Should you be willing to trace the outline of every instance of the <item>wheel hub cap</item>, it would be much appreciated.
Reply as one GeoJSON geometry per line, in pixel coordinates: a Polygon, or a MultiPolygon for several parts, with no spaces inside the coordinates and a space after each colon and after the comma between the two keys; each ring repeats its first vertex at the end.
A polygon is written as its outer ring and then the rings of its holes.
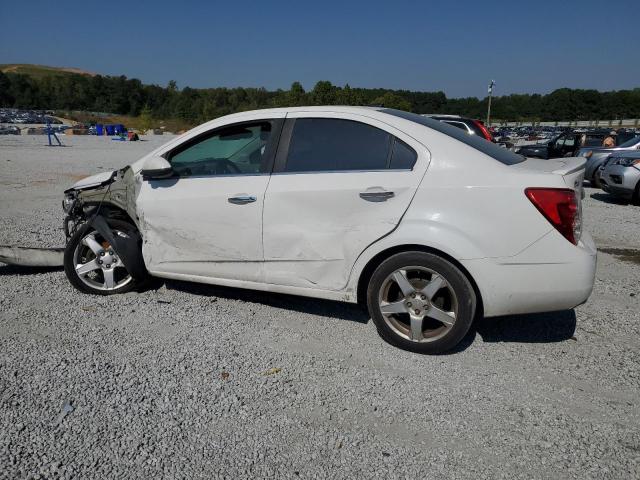
{"type": "Polygon", "coordinates": [[[429,309],[431,304],[426,296],[422,295],[414,294],[405,296],[405,304],[409,313],[415,315],[424,316],[425,312],[429,309]]]}

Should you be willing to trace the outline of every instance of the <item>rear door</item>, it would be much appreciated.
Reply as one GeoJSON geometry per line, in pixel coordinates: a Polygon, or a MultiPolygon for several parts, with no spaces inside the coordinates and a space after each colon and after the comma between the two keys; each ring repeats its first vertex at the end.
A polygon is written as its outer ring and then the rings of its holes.
{"type": "Polygon", "coordinates": [[[429,163],[429,154],[426,148],[412,138],[387,124],[366,116],[340,113],[296,112],[288,115],[283,131],[273,173],[265,196],[263,241],[265,260],[265,278],[267,283],[312,288],[339,290],[345,287],[352,267],[360,253],[368,246],[394,229],[408,207],[429,163]]]}

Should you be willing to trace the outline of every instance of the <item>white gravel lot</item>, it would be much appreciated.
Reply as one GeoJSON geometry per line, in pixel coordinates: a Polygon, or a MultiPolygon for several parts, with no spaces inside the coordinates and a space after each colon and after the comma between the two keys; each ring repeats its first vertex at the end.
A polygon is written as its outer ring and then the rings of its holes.
{"type": "MultiPolygon", "coordinates": [[[[61,270],[42,271],[0,265],[0,478],[19,478],[401,478],[473,479],[484,478],[640,478],[640,207],[615,203],[604,193],[588,188],[584,206],[585,223],[599,247],[626,249],[624,258],[600,252],[595,288],[589,302],[569,312],[481,320],[457,352],[441,356],[419,356],[385,345],[364,313],[354,305],[177,282],[159,283],[157,288],[116,297],[92,297],[73,290],[61,270]]],[[[63,246],[61,192],[81,176],[121,167],[169,139],[165,136],[131,144],[97,137],[62,137],[66,148],[48,148],[45,136],[2,136],[0,142],[0,243],[33,246],[63,246]]]]}

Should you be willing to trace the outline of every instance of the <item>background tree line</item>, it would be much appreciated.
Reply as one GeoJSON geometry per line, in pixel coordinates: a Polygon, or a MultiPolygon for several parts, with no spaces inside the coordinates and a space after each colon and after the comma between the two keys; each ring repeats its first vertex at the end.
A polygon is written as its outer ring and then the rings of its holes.
{"type": "MultiPolygon", "coordinates": [[[[140,80],[109,76],[72,74],[36,77],[28,75],[0,72],[0,106],[29,109],[80,110],[137,116],[141,114],[158,118],[179,118],[193,125],[229,113],[260,108],[309,105],[380,105],[421,113],[439,113],[458,114],[482,119],[486,116],[487,99],[469,98],[447,98],[443,92],[422,92],[403,90],[352,88],[348,84],[343,87],[333,85],[327,81],[319,81],[312,90],[306,92],[299,82],[294,82],[288,90],[269,91],[263,88],[215,88],[197,89],[186,87],[180,90],[173,80],[165,87],[143,84],[140,80]]],[[[608,92],[562,88],[545,95],[535,94],[515,94],[493,98],[492,118],[510,121],[533,120],[544,121],[640,118],[640,88],[608,92]]]]}

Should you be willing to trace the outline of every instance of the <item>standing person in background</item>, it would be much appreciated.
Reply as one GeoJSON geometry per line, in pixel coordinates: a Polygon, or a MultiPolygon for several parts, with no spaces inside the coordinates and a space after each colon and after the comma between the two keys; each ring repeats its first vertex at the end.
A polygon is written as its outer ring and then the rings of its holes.
{"type": "Polygon", "coordinates": [[[616,143],[615,140],[615,136],[618,134],[614,131],[611,131],[609,135],[603,140],[603,142],[602,146],[608,148],[615,147],[616,143]]]}

